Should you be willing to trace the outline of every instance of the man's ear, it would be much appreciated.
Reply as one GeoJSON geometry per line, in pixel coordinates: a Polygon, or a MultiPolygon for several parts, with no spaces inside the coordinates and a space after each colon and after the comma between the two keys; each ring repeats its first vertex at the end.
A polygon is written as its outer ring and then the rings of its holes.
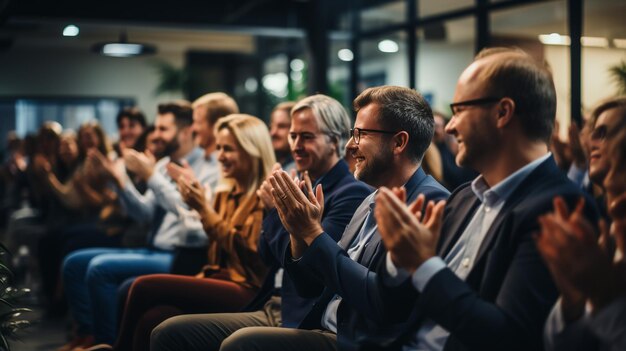
{"type": "Polygon", "coordinates": [[[407,147],[408,147],[409,137],[408,133],[405,131],[401,131],[394,135],[392,139],[392,144],[394,155],[398,155],[404,152],[407,147]]]}
{"type": "Polygon", "coordinates": [[[501,128],[509,124],[512,119],[516,109],[515,101],[509,98],[505,97],[498,103],[498,116],[497,127],[501,128]]]}

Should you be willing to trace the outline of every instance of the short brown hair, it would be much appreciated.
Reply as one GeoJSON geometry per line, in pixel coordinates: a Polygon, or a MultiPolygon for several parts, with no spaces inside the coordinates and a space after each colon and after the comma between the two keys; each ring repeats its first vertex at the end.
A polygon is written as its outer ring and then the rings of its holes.
{"type": "Polygon", "coordinates": [[[186,101],[175,101],[177,102],[166,103],[158,105],[158,114],[161,115],[165,114],[170,113],[174,115],[176,124],[179,129],[191,126],[193,122],[191,105],[186,101]]]}
{"type": "Polygon", "coordinates": [[[206,114],[207,121],[213,126],[219,118],[232,114],[239,113],[239,107],[233,98],[226,94],[221,92],[216,92],[203,95],[194,101],[191,105],[194,109],[201,106],[206,106],[207,109],[206,114]]]}
{"type": "Polygon", "coordinates": [[[286,101],[288,102],[283,102],[276,105],[273,109],[271,113],[273,114],[276,111],[282,111],[286,112],[290,120],[291,118],[291,111],[296,104],[296,102],[290,101],[286,101]]]}
{"type": "Polygon", "coordinates": [[[353,105],[356,112],[373,103],[379,107],[380,114],[378,120],[384,129],[392,131],[405,131],[409,134],[408,148],[407,146],[408,154],[414,161],[420,161],[431,142],[434,132],[434,120],[432,111],[427,101],[416,91],[408,88],[396,86],[382,86],[369,88],[364,91],[354,100],[353,105]]]}
{"type": "Polygon", "coordinates": [[[498,51],[492,47],[493,53],[482,56],[476,60],[489,60],[490,62],[480,74],[480,78],[486,83],[487,94],[497,97],[510,97],[515,103],[515,114],[521,117],[520,121],[525,134],[530,140],[539,140],[548,142],[552,133],[556,112],[556,94],[551,72],[546,65],[535,60],[529,55],[520,50],[504,49],[498,51]]]}

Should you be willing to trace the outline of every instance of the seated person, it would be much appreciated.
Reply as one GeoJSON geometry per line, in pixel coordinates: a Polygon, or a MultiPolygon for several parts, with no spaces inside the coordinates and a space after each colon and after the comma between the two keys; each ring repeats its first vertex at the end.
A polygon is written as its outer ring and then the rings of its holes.
{"type": "Polygon", "coordinates": [[[217,187],[218,191],[212,205],[205,200],[205,189],[196,181],[181,177],[178,182],[182,196],[186,203],[200,214],[202,224],[209,239],[208,264],[197,277],[170,275],[149,275],[138,278],[131,287],[117,340],[114,349],[125,350],[148,350],[150,333],[154,327],[167,318],[180,314],[189,313],[233,312],[241,309],[255,294],[262,284],[267,269],[258,254],[257,245],[261,231],[264,211],[264,205],[255,192],[270,173],[275,160],[267,127],[260,119],[249,115],[233,114],[218,120],[215,127],[217,159],[222,165],[223,184],[217,187]]]}
{"type": "Polygon", "coordinates": [[[592,162],[595,175],[601,172],[611,224],[602,221],[598,226],[601,230],[598,241],[593,225],[580,214],[581,203],[571,214],[564,207],[561,199],[555,199],[557,211],[541,219],[542,230],[537,239],[538,248],[548,265],[561,294],[546,323],[545,330],[545,345],[547,350],[623,350],[626,346],[626,307],[626,272],[624,268],[626,195],[626,96],[608,100],[599,105],[593,113],[597,118],[595,129],[591,131],[592,145],[592,162]]]}

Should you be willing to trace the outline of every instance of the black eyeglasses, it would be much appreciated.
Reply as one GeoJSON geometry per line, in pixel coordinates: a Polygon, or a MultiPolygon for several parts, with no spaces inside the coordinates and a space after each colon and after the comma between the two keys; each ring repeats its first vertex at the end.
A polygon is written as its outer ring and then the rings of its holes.
{"type": "Polygon", "coordinates": [[[457,108],[457,107],[468,106],[474,106],[488,104],[497,102],[501,100],[503,98],[499,97],[485,97],[483,98],[476,99],[452,103],[450,104],[450,108],[453,116],[459,113],[460,112],[457,108]]]}
{"type": "Polygon", "coordinates": [[[354,128],[350,130],[350,135],[353,139],[355,144],[357,145],[359,144],[361,135],[363,132],[368,133],[373,133],[390,134],[394,134],[399,133],[395,131],[391,131],[372,129],[354,128]]]}
{"type": "Polygon", "coordinates": [[[608,132],[607,126],[605,125],[600,125],[593,129],[590,136],[591,140],[596,141],[601,141],[606,139],[608,132]]]}

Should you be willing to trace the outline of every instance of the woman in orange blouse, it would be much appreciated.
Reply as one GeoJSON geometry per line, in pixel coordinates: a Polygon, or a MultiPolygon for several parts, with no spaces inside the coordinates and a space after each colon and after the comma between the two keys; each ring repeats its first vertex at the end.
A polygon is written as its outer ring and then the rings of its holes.
{"type": "Polygon", "coordinates": [[[240,114],[233,114],[217,120],[215,127],[216,144],[222,169],[223,182],[217,187],[215,199],[212,205],[208,199],[207,192],[197,181],[182,177],[179,181],[179,188],[185,202],[200,214],[201,222],[209,238],[208,265],[195,277],[160,274],[140,277],[132,285],[121,322],[120,333],[114,348],[118,350],[149,350],[150,331],[162,321],[175,315],[193,313],[236,312],[252,298],[264,280],[266,268],[257,252],[257,244],[261,229],[264,208],[255,192],[271,171],[275,159],[268,130],[264,123],[256,117],[240,114]]]}

